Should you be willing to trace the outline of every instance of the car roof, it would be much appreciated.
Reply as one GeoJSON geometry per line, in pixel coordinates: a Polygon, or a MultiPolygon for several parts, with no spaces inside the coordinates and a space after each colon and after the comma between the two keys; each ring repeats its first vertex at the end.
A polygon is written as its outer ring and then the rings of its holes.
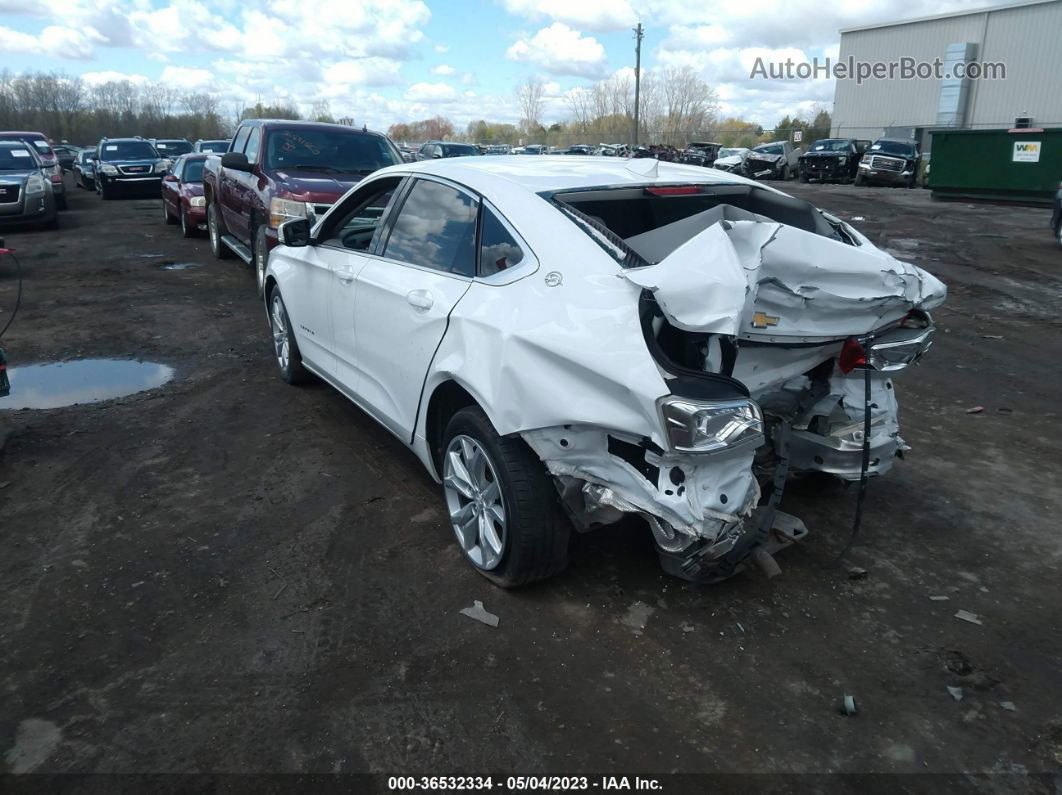
{"type": "Polygon", "coordinates": [[[42,132],[20,131],[0,131],[0,136],[9,136],[32,137],[39,137],[47,140],[47,138],[42,132]]]}
{"type": "Polygon", "coordinates": [[[699,167],[645,159],[633,162],[657,164],[656,177],[649,176],[629,167],[631,161],[604,158],[574,159],[563,156],[544,155],[533,159],[517,156],[507,156],[491,158],[460,158],[419,162],[393,166],[383,171],[433,174],[481,190],[504,183],[535,193],[546,191],[552,192],[606,186],[618,187],[662,183],[745,183],[744,179],[728,173],[699,167]]]}
{"type": "MultiPolygon", "coordinates": [[[[304,120],[274,119],[245,119],[239,123],[239,126],[247,125],[251,126],[286,127],[313,129],[327,129],[342,130],[354,133],[380,136],[385,137],[383,133],[365,128],[359,128],[342,124],[304,120]]],[[[231,140],[229,139],[216,139],[220,140],[231,140]]]]}

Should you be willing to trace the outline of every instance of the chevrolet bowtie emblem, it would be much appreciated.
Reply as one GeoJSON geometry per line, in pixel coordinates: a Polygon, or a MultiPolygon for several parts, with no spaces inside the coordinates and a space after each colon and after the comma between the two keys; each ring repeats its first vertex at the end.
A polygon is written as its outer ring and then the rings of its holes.
{"type": "Polygon", "coordinates": [[[765,328],[778,325],[779,321],[779,317],[775,316],[770,316],[760,310],[753,315],[751,323],[752,327],[757,328],[765,328]]]}

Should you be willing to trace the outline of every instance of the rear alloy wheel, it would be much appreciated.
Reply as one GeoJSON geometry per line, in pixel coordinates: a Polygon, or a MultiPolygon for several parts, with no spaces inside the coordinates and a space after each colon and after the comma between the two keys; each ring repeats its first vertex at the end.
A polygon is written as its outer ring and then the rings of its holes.
{"type": "Polygon", "coordinates": [[[293,385],[305,382],[309,374],[302,365],[301,357],[279,289],[274,287],[270,297],[270,324],[274,355],[282,380],[293,385]]]}
{"type": "Polygon", "coordinates": [[[207,209],[207,215],[208,235],[211,250],[216,259],[231,259],[234,255],[221,240],[222,232],[220,228],[220,221],[215,203],[210,203],[207,209]]]}
{"type": "Polygon", "coordinates": [[[263,224],[257,228],[254,238],[253,264],[256,272],[257,288],[259,296],[264,295],[266,268],[268,264],[268,244],[265,225],[263,224]]]}
{"type": "Polygon", "coordinates": [[[441,467],[444,495],[452,527],[463,555],[480,574],[502,587],[514,587],[554,575],[566,566],[570,527],[558,508],[557,496],[543,465],[520,438],[499,436],[487,417],[478,407],[468,407],[457,412],[450,421],[445,432],[441,467]]]}

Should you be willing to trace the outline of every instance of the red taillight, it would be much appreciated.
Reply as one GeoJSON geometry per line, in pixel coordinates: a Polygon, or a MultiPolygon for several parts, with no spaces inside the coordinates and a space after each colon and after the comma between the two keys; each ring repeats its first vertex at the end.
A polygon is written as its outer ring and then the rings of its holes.
{"type": "Polygon", "coordinates": [[[844,344],[837,363],[840,370],[846,375],[857,367],[866,367],[866,355],[864,347],[854,338],[849,338],[844,344]]]}
{"type": "Polygon", "coordinates": [[[61,175],[52,174],[50,177],[51,182],[56,183],[61,183],[62,179],[61,175]]]}
{"type": "Polygon", "coordinates": [[[695,185],[689,185],[685,186],[673,186],[647,187],[645,190],[648,194],[658,196],[698,194],[702,192],[701,186],[695,185]]]}

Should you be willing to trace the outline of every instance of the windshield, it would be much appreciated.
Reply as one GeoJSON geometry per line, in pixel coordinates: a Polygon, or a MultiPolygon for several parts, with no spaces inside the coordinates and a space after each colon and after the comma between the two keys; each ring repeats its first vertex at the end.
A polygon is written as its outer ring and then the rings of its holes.
{"type": "Polygon", "coordinates": [[[719,152],[719,157],[740,156],[749,150],[746,148],[722,148],[719,152]]]}
{"type": "Polygon", "coordinates": [[[184,168],[182,179],[183,182],[202,182],[205,162],[205,160],[199,159],[187,161],[184,168]]]}
{"type": "Polygon", "coordinates": [[[140,159],[158,159],[158,154],[152,145],[145,141],[118,141],[103,143],[100,148],[100,159],[104,161],[110,161],[140,159]]]}
{"type": "Polygon", "coordinates": [[[908,143],[896,141],[877,141],[870,147],[870,151],[876,153],[895,155],[906,157],[911,157],[915,156],[915,147],[908,143]]]}
{"type": "Polygon", "coordinates": [[[818,141],[813,144],[811,151],[844,152],[848,152],[851,143],[846,139],[828,139],[818,141]]]}
{"type": "Polygon", "coordinates": [[[36,163],[30,150],[24,146],[18,145],[0,146],[0,170],[9,171],[15,170],[22,171],[36,167],[36,163]]]}
{"type": "Polygon", "coordinates": [[[228,151],[230,141],[226,140],[218,140],[216,141],[203,141],[198,144],[199,150],[205,152],[223,153],[228,151]]]}
{"type": "Polygon", "coordinates": [[[445,157],[453,157],[479,155],[481,151],[476,147],[471,145],[455,144],[444,144],[442,146],[445,157]]]}
{"type": "Polygon", "coordinates": [[[784,147],[780,144],[772,144],[770,145],[762,145],[757,147],[755,151],[762,153],[775,155],[784,154],[784,147]]]}
{"type": "Polygon", "coordinates": [[[160,141],[155,142],[155,148],[163,155],[168,156],[186,154],[192,151],[192,145],[185,140],[160,141]]]}
{"type": "Polygon", "coordinates": [[[90,150],[79,152],[78,157],[78,163],[85,164],[90,162],[94,154],[94,151],[90,150]]]}
{"type": "Polygon", "coordinates": [[[266,168],[279,169],[296,169],[340,173],[368,174],[384,167],[401,163],[401,158],[384,138],[375,135],[319,129],[276,130],[269,135],[267,149],[266,168]]]}

